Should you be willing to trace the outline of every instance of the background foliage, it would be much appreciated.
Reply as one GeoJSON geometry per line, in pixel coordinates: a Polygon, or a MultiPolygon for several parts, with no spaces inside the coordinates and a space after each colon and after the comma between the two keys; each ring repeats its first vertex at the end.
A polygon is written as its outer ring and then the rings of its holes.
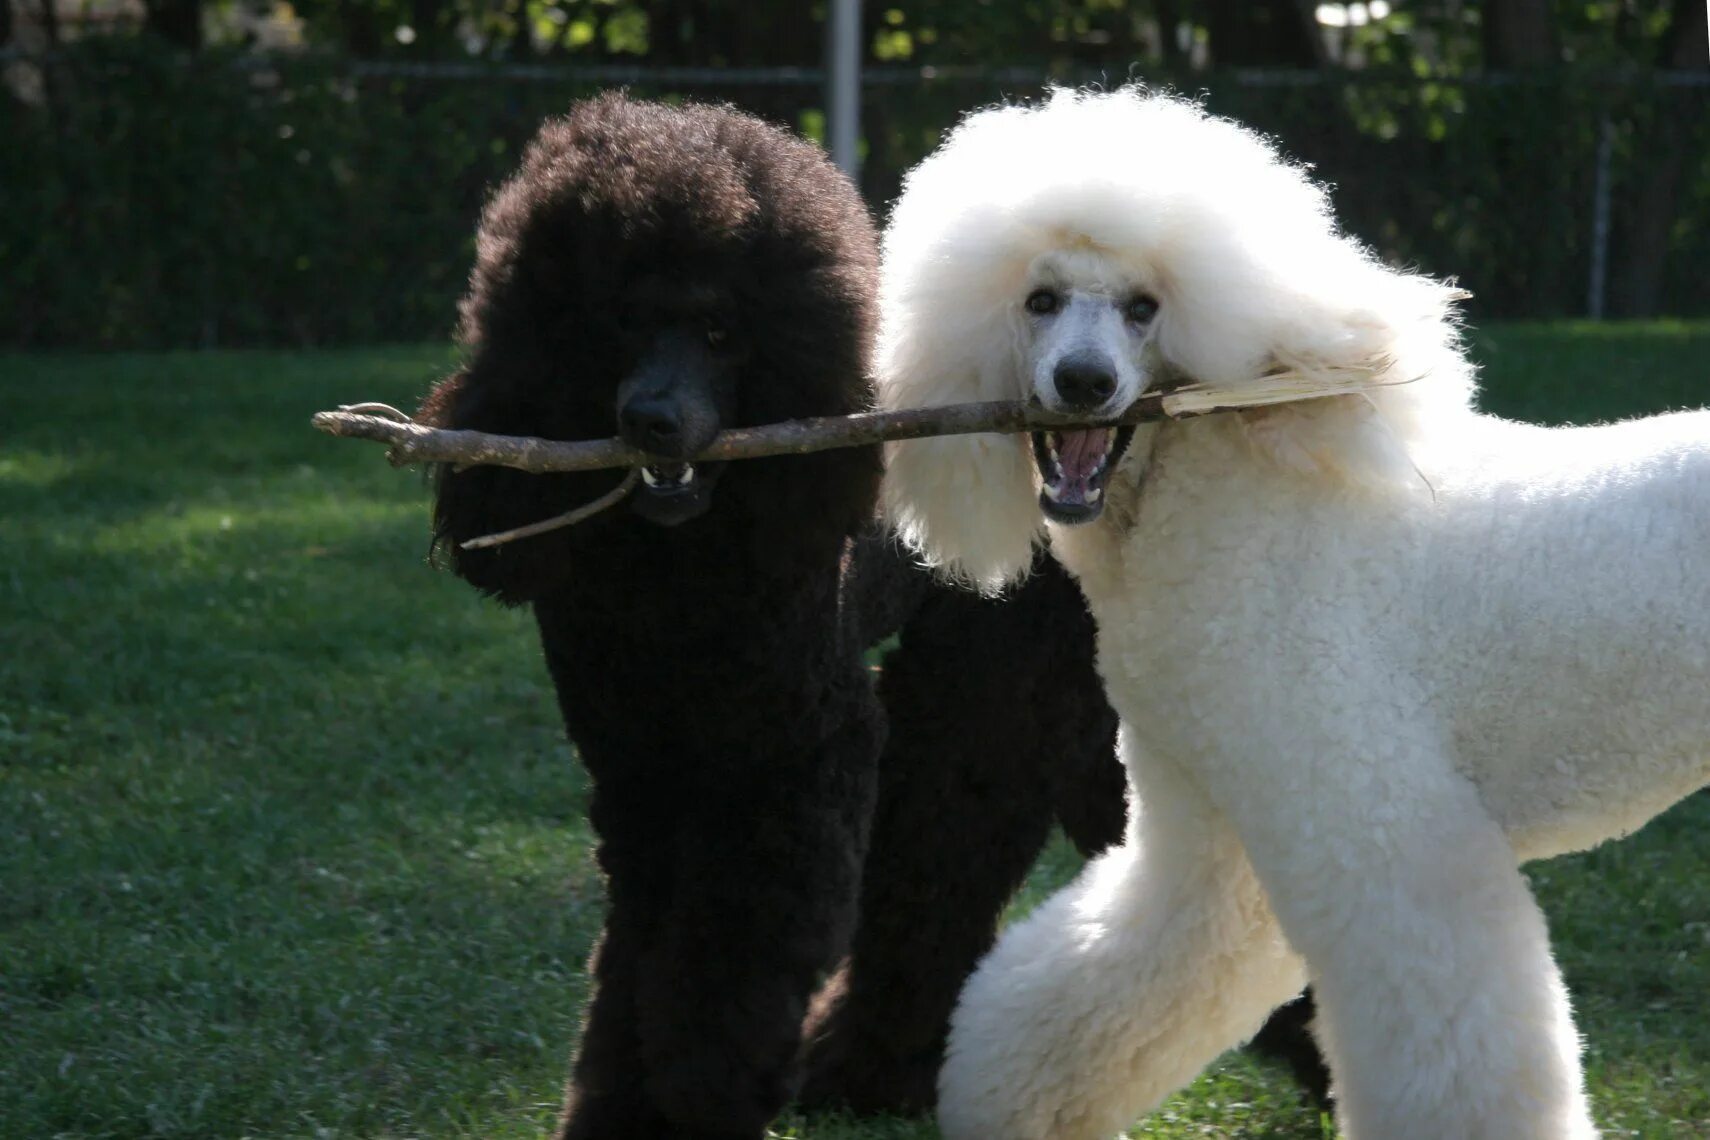
{"type": "MultiPolygon", "coordinates": [[[[483,195],[511,168],[537,123],[581,95],[622,80],[643,94],[730,100],[814,135],[824,123],[819,72],[824,6],[785,1],[445,0],[279,4],[8,0],[0,47],[11,41],[0,105],[0,344],[135,347],[349,343],[442,337],[449,329],[483,195]]],[[[1047,78],[1114,83],[1133,77],[1205,95],[1210,107],[1268,130],[1333,184],[1347,226],[1393,259],[1462,279],[1481,317],[1582,315],[1589,305],[1600,163],[1607,176],[1607,307],[1617,315],[1710,313],[1710,129],[1702,2],[1675,0],[1553,5],[1547,0],[1330,5],[1168,0],[899,0],[867,4],[863,188],[880,211],[912,165],[968,107],[1036,92],[1047,78]]]]}

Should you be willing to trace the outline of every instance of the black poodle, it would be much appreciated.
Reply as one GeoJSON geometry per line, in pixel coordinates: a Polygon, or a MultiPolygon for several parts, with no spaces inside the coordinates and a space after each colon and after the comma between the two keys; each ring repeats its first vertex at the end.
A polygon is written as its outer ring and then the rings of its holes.
{"type": "Polygon", "coordinates": [[[485,210],[460,331],[467,361],[426,398],[418,419],[435,425],[569,440],[620,435],[658,458],[626,504],[575,526],[487,549],[462,550],[461,541],[557,515],[614,487],[618,472],[535,476],[492,466],[439,472],[435,536],[460,576],[509,604],[531,604],[567,729],[593,779],[591,814],[609,894],[605,926],[593,961],[594,989],[559,1131],[562,1138],[757,1138],[796,1090],[803,1021],[815,987],[849,950],[859,895],[869,917],[810,1018],[809,1097],[871,1108],[919,1108],[929,1104],[947,1017],[963,979],[991,941],[996,916],[1058,817],[1082,847],[1094,851],[1122,834],[1122,776],[1111,755],[1115,716],[1094,697],[1091,625],[1074,584],[1046,568],[1008,604],[935,586],[871,528],[881,460],[873,447],[722,465],[689,461],[720,428],[866,409],[876,267],[875,233],[856,192],[813,145],[728,108],[656,105],[607,94],[546,125],[485,210]],[[875,693],[862,648],[900,628],[901,634],[875,693]],[[870,822],[876,847],[863,883],[870,822]]]}
{"type": "Polygon", "coordinates": [[[721,428],[866,408],[876,255],[873,228],[855,192],[812,145],[728,109],[659,106],[606,95],[545,126],[484,212],[461,328],[466,366],[431,392],[418,418],[439,425],[570,440],[620,435],[660,457],[628,504],[572,527],[488,549],[461,550],[462,540],[553,516],[611,489],[621,472],[533,476],[493,466],[440,473],[435,532],[464,579],[510,603],[531,602],[565,722],[593,781],[591,815],[608,884],[608,914],[593,966],[595,986],[561,1133],[573,1138],[757,1137],[788,1098],[805,1002],[851,932],[884,731],[854,612],[841,606],[844,553],[851,537],[870,526],[881,462],[873,447],[723,466],[684,463],[721,428]]]}

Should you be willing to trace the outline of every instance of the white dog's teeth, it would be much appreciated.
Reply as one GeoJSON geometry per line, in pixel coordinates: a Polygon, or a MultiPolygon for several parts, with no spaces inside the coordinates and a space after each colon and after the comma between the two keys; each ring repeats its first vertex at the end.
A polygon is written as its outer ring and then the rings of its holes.
{"type": "Polygon", "coordinates": [[[1116,436],[1116,429],[1105,429],[1104,436],[1104,449],[1097,459],[1093,473],[1094,477],[1105,471],[1111,458],[1116,436]]]}
{"type": "Polygon", "coordinates": [[[1085,497],[1088,503],[1095,503],[1099,501],[1102,494],[1102,489],[1095,487],[1091,487],[1088,491],[1085,497]]]}
{"type": "Polygon", "coordinates": [[[685,464],[678,481],[682,484],[686,485],[694,480],[695,474],[695,467],[691,464],[685,464]]]}
{"type": "Polygon", "coordinates": [[[659,480],[654,470],[650,467],[644,466],[641,473],[644,484],[649,487],[657,486],[659,480]]]}
{"type": "Polygon", "coordinates": [[[1054,502],[1058,501],[1060,496],[1060,489],[1056,486],[1050,483],[1046,483],[1043,488],[1045,496],[1050,500],[1054,502]]]}

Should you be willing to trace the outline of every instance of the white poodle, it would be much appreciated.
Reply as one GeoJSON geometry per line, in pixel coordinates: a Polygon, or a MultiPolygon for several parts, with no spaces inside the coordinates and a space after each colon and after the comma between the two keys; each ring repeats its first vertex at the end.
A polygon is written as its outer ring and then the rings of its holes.
{"type": "Polygon", "coordinates": [[[909,177],[885,240],[881,366],[884,404],[899,407],[1030,396],[1048,408],[1114,417],[1148,388],[1190,380],[1237,386],[1278,370],[1372,378],[1373,392],[1133,429],[976,436],[896,444],[887,477],[887,506],[907,538],[944,570],[994,589],[1023,572],[1041,535],[1082,583],[1099,625],[1100,670],[1124,723],[1121,747],[1136,807],[1127,840],[1003,938],[964,990],[941,1080],[940,1122],[951,1140],[1071,1140],[1115,1133],[1259,1027],[1272,1008],[1313,982],[1345,1135],[1363,1140],[1517,1140],[1593,1136],[1567,997],[1519,863],[1623,836],[1710,779],[1710,414],[1680,414],[1587,429],[1542,429],[1476,414],[1446,284],[1389,269],[1335,227],[1323,192],[1258,136],[1187,103],[1130,89],[976,113],[909,177]]]}

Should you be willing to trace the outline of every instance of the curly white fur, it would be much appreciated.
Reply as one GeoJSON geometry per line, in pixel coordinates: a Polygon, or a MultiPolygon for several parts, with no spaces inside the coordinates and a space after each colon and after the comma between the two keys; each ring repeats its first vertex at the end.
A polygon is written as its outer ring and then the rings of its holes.
{"type": "Polygon", "coordinates": [[[1072,249],[1096,254],[1098,289],[1114,278],[1160,302],[1140,352],[1195,380],[1232,385],[1272,368],[1356,370],[1411,383],[1345,398],[1142,428],[1109,483],[1103,515],[1082,527],[1044,526],[1026,437],[990,436],[895,445],[885,495],[901,531],[945,571],[993,588],[1022,571],[1039,535],[1080,579],[1099,624],[1100,670],[1125,726],[1122,747],[1142,825],[1031,918],[1008,931],[964,991],[941,1081],[940,1121],[951,1140],[1074,1140],[1111,1134],[1257,1028],[1271,1008],[1313,979],[1345,1135],[1361,1140],[1593,1137],[1567,998],[1518,862],[1594,845],[1635,829],[1710,777],[1710,415],[1694,412],[1587,429],[1543,429],[1476,415],[1446,285],[1389,269],[1336,229],[1323,192],[1258,136],[1183,102],[1130,89],[976,113],[910,176],[885,242],[881,387],[890,408],[1027,396],[1036,390],[1024,301],[1041,257],[1072,249]]]}

